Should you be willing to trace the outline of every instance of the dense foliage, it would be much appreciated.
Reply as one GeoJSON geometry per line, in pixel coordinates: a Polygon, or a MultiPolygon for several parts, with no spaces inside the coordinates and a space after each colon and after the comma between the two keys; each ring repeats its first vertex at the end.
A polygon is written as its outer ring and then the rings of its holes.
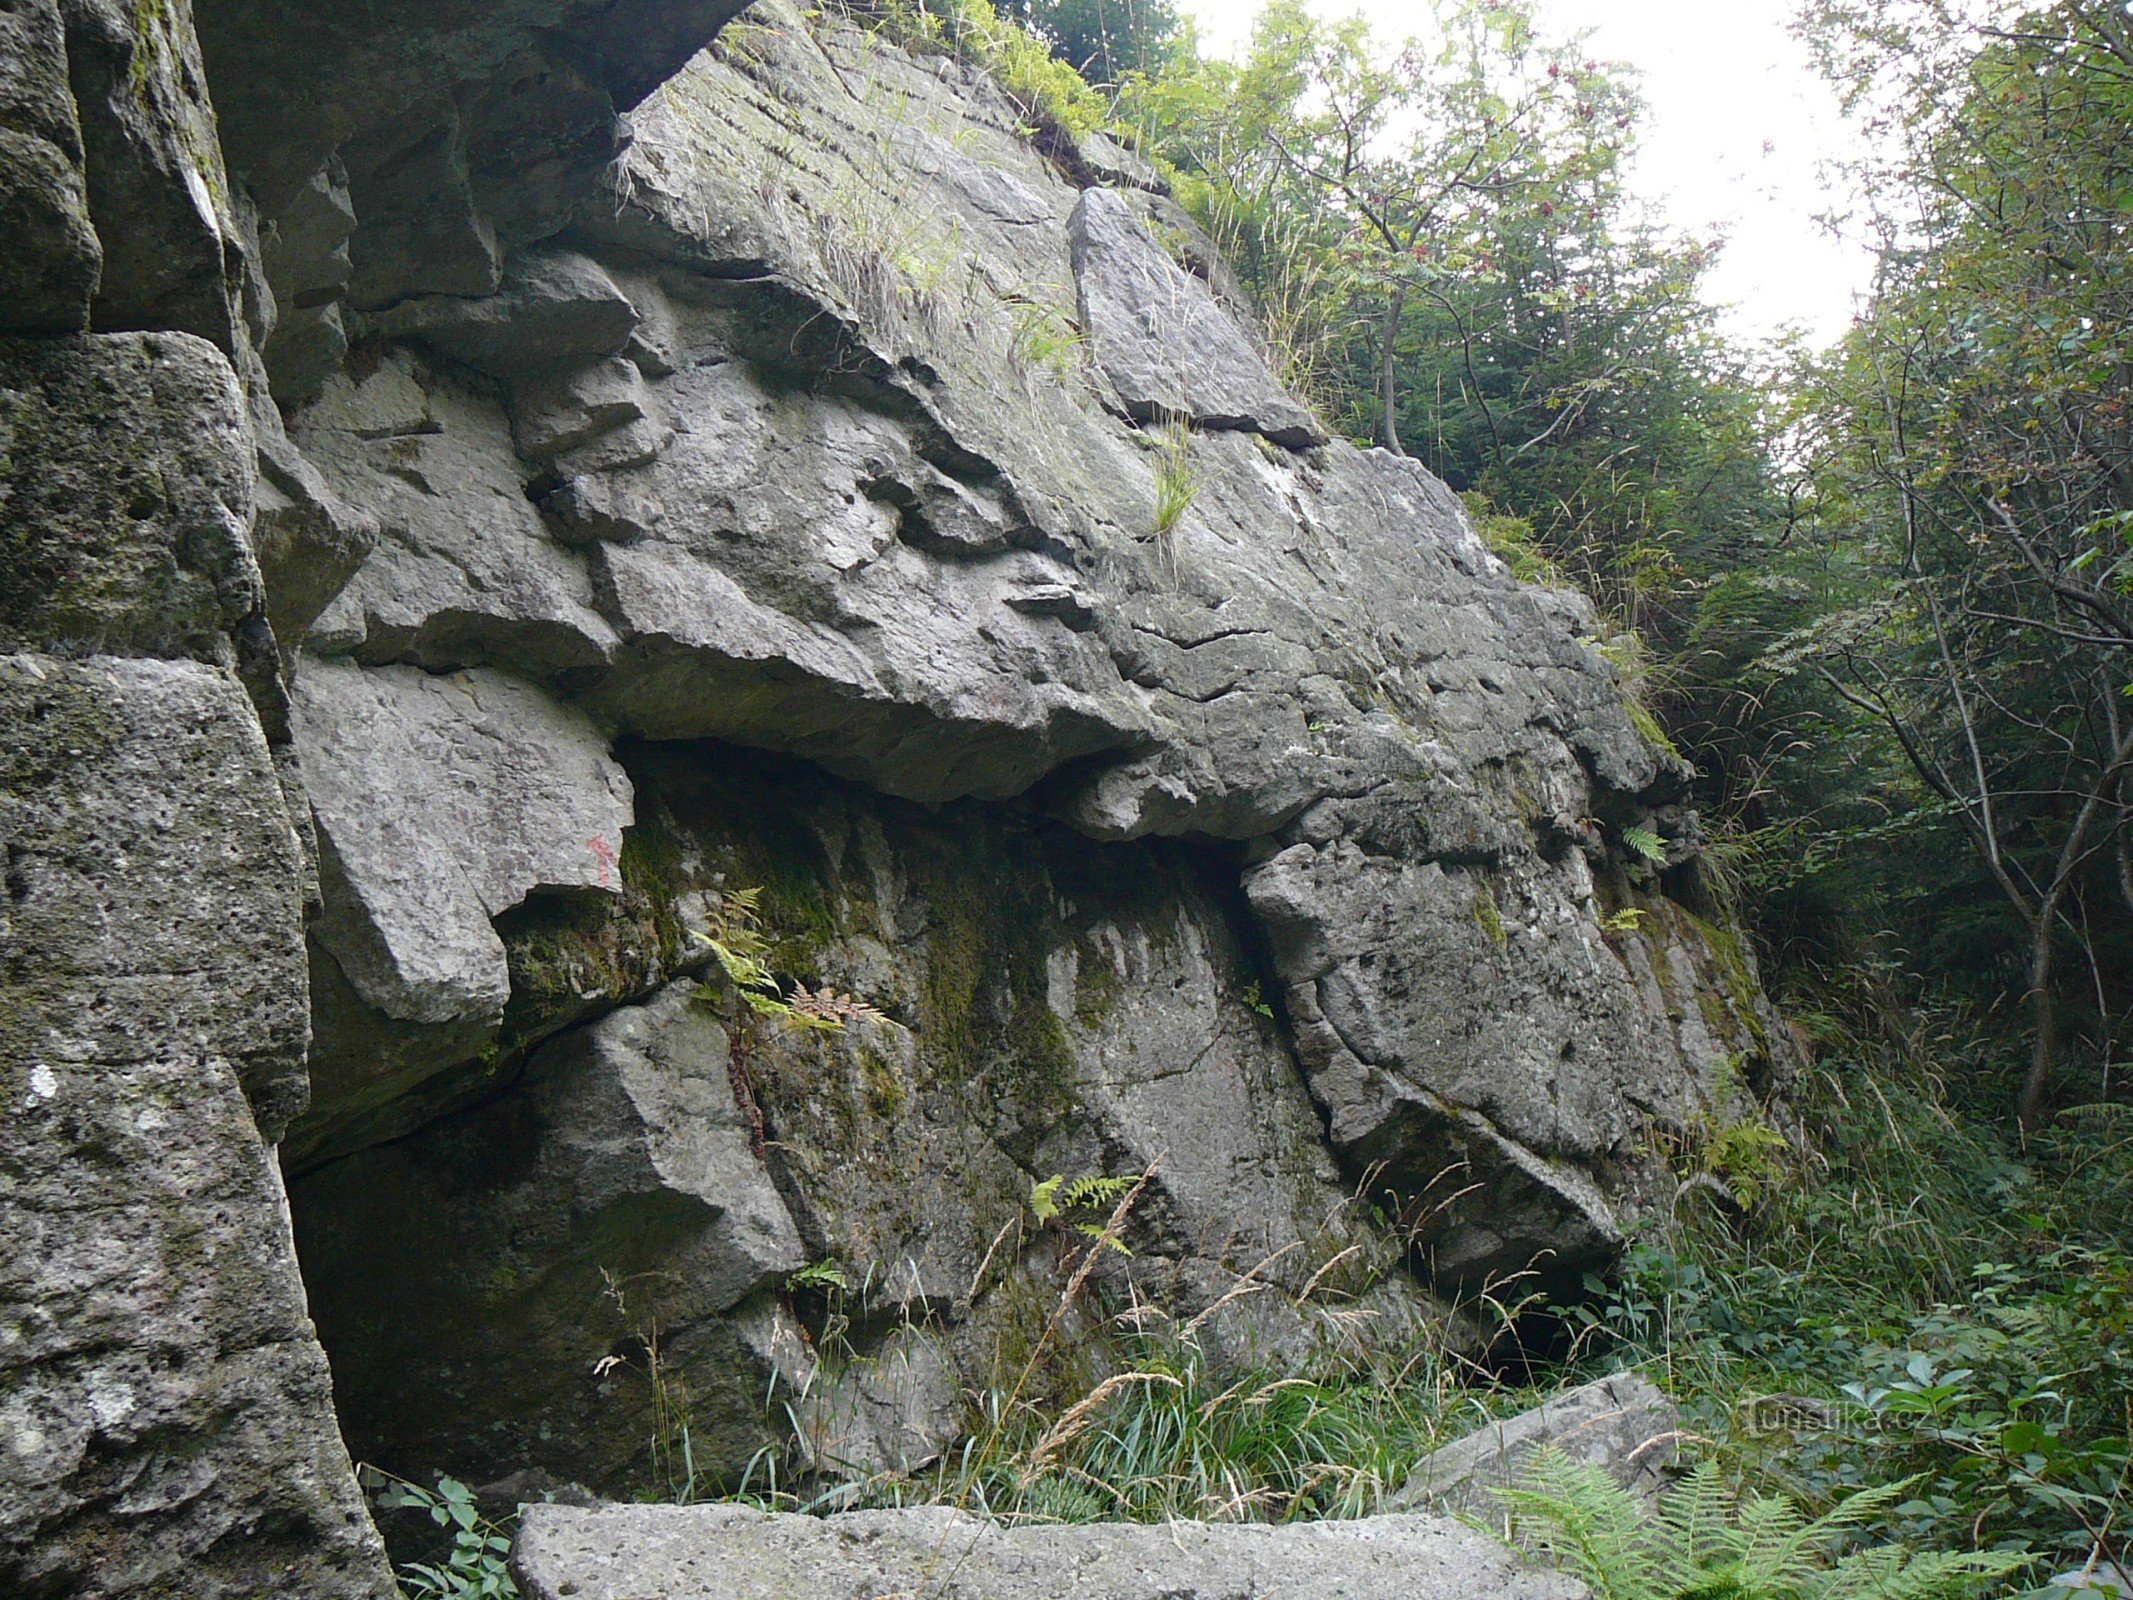
{"type": "Polygon", "coordinates": [[[2124,944],[2133,901],[2125,778],[2133,747],[2125,699],[2133,624],[2123,604],[2133,509],[2133,428],[2127,417],[2133,209],[2133,39],[2122,7],[2068,2],[1989,27],[1936,0],[1891,0],[1865,8],[1833,6],[1813,19],[1813,39],[1878,139],[1860,173],[1882,256],[1873,304],[1852,338],[1806,372],[1798,405],[1814,493],[1813,536],[1847,579],[1799,653],[1890,750],[1894,804],[1939,819],[1905,855],[1970,926],[1943,959],[1951,971],[1989,973],[2004,997],[2029,995],[2031,1055],[2017,1099],[2023,1126],[2035,1128],[2059,1091],[2109,1072],[2125,1004],[2124,944]],[[2061,1037],[2060,1014],[2082,1010],[2082,1038],[2061,1037]]]}
{"type": "Polygon", "coordinates": [[[1172,0],[1012,0],[1003,8],[1009,17],[1046,41],[1057,55],[1093,84],[1116,87],[1129,73],[1154,73],[1163,69],[1188,49],[1189,29],[1172,0]]]}

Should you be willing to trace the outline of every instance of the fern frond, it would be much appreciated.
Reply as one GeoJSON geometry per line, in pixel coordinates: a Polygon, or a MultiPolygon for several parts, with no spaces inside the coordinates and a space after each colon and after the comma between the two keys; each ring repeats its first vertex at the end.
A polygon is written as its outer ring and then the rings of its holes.
{"type": "Polygon", "coordinates": [[[1818,1525],[1810,1523],[1792,1502],[1783,1496],[1751,1496],[1739,1507],[1739,1569],[1742,1584],[1752,1592],[1782,1594],[1808,1589],[1818,1568],[1818,1557],[1825,1544],[1815,1536],[1818,1525]]]}
{"type": "Polygon", "coordinates": [[[1956,1600],[1983,1582],[2007,1576],[2030,1562],[2026,1552],[1911,1553],[1896,1545],[1874,1546],[1830,1563],[1837,1540],[1873,1520],[1913,1487],[1912,1479],[1855,1492],[1824,1516],[1811,1521],[1785,1496],[1751,1496],[1734,1507],[1716,1463],[1704,1462],[1676,1489],[1662,1498],[1656,1519],[1601,1467],[1572,1461],[1551,1444],[1536,1454],[1518,1486],[1494,1491],[1514,1515],[1514,1536],[1585,1582],[1600,1600],[1956,1600]]]}
{"type": "Polygon", "coordinates": [[[811,991],[804,983],[796,983],[790,999],[790,1006],[795,1016],[835,1031],[852,1022],[886,1023],[891,1020],[875,1006],[853,995],[837,991],[827,985],[811,991]]]}
{"type": "Polygon", "coordinates": [[[1668,1566],[1682,1569],[1677,1580],[1670,1572],[1669,1580],[1676,1587],[1688,1587],[1690,1570],[1716,1561],[1733,1552],[1733,1532],[1729,1519],[1729,1498],[1716,1462],[1706,1460],[1662,1500],[1659,1516],[1665,1531],[1668,1566]]]}
{"type": "Polygon", "coordinates": [[[1530,1536],[1538,1550],[1587,1583],[1600,1600],[1655,1600],[1660,1593],[1661,1566],[1652,1547],[1652,1524],[1643,1507],[1601,1467],[1572,1460],[1551,1443],[1536,1453],[1523,1476],[1522,1485],[1495,1491],[1516,1518],[1534,1524],[1530,1536]]]}
{"type": "Polygon", "coordinates": [[[1929,1552],[1913,1555],[1896,1546],[1883,1545],[1848,1555],[1831,1571],[1816,1593],[1816,1600],[1947,1600],[1975,1589],[1981,1583],[2008,1576],[2028,1564],[2031,1558],[2024,1552],[1929,1552]]]}
{"type": "Polygon", "coordinates": [[[2083,1122],[2106,1123],[2133,1119],[2133,1102],[2096,1101],[2064,1107],[2056,1115],[2061,1122],[2083,1122]]]}
{"type": "Polygon", "coordinates": [[[1138,1175],[1084,1175],[1076,1178],[1067,1185],[1062,1196],[1063,1202],[1068,1207],[1109,1209],[1138,1182],[1138,1175]]]}
{"type": "Polygon", "coordinates": [[[1636,826],[1627,826],[1620,831],[1624,843],[1645,859],[1663,865],[1666,858],[1665,844],[1662,838],[1651,830],[1636,826]]]}

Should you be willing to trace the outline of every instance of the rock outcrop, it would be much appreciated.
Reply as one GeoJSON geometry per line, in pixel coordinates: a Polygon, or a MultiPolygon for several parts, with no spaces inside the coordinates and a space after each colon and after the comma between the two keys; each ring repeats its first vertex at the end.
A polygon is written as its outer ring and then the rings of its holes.
{"type": "Polygon", "coordinates": [[[1561,1575],[1527,1569],[1508,1551],[1458,1524],[1416,1514],[1292,1526],[1203,1525],[1004,1528],[950,1508],[850,1513],[825,1518],[763,1513],[737,1507],[619,1506],[589,1509],[529,1506],[512,1565],[531,1600],[614,1600],[654,1593],[680,1600],[749,1600],[794,1594],[938,1594],[945,1600],[1043,1600],[1070,1591],[1121,1600],[1209,1600],[1277,1595],[1302,1600],[1583,1600],[1585,1587],[1561,1575]]]}
{"type": "MultiPolygon", "coordinates": [[[[461,8],[234,0],[211,8],[26,0],[0,11],[0,1001],[0,1586],[33,1594],[388,1593],[336,1425],[384,1468],[644,1485],[676,1392],[693,1397],[692,1469],[726,1481],[768,1449],[822,1472],[910,1469],[949,1445],[1002,1364],[1026,1358],[1086,1240],[1032,1201],[1051,1178],[1147,1179],[1091,1282],[1091,1312],[1138,1296],[1234,1354],[1294,1362],[1338,1339],[1398,1340],[1469,1291],[1527,1273],[1550,1287],[1608,1262],[1655,1166],[1649,1143],[1784,1077],[1784,1035],[1700,882],[1683,767],[1632,724],[1582,601],[1515,583],[1418,463],[1340,441],[1277,381],[1228,271],[1143,161],[1106,140],[1029,140],[1026,111],[974,67],[778,1],[567,0],[461,8]],[[716,958],[746,928],[789,1007],[765,1016],[716,958]]],[[[1107,1355],[1077,1311],[1056,1385],[1100,1374],[1107,1355]]]]}
{"type": "Polygon", "coordinates": [[[335,1600],[387,1596],[392,1587],[334,1422],[325,1360],[307,1316],[272,1142],[307,1105],[303,850],[265,727],[282,705],[253,548],[250,439],[236,374],[219,350],[189,333],[73,334],[0,343],[0,1107],[0,1585],[12,1593],[248,1595],[286,1587],[335,1600]]]}

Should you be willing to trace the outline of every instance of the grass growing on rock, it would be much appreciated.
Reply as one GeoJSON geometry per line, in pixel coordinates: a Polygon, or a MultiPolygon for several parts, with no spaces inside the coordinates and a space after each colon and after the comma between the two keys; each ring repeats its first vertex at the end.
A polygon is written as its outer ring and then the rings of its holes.
{"type": "MultiPolygon", "coordinates": [[[[951,1504],[1014,1522],[1215,1520],[1273,1522],[1365,1515],[1403,1482],[1420,1456],[1485,1413],[1453,1402],[1459,1358],[1433,1340],[1400,1357],[1355,1346],[1327,1355],[1309,1374],[1274,1363],[1225,1361],[1215,1354],[1210,1314],[1179,1324],[1135,1300],[1107,1318],[1093,1311],[1090,1277],[1117,1246],[1140,1190],[1134,1189],[1077,1245],[1063,1291],[1030,1299],[1019,1339],[1001,1341],[991,1383],[971,1399],[975,1425],[962,1445],[922,1472],[782,1490],[766,1482],[752,1498],[787,1509],[839,1510],[870,1506],[951,1504]],[[1081,1386],[1061,1388],[1056,1368],[1088,1370],[1081,1386]],[[1099,1345],[1109,1358],[1092,1369],[1083,1358],[1099,1345]]],[[[1516,1406],[1508,1390],[1497,1409],[1516,1406]]]]}

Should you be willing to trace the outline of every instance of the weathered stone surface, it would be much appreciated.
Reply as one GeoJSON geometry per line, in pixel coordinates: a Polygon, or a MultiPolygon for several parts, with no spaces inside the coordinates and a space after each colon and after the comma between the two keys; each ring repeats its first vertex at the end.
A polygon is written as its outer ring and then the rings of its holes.
{"type": "Polygon", "coordinates": [[[1093,130],[1088,133],[1070,137],[1069,147],[1062,155],[1062,161],[1076,177],[1084,179],[1090,184],[1121,188],[1133,188],[1162,193],[1168,193],[1168,183],[1152,162],[1102,130],[1093,130]]]}
{"type": "Polygon", "coordinates": [[[266,617],[283,652],[293,654],[318,619],[362,565],[379,539],[379,525],[372,514],[341,502],[316,468],[285,435],[280,417],[262,385],[255,389],[253,416],[257,454],[256,503],[252,535],[264,585],[266,617]]]}
{"type": "Polygon", "coordinates": [[[803,1263],[799,1238],[732,1093],[728,1035],[686,982],[544,1047],[513,1094],[297,1182],[298,1241],[323,1339],[333,1351],[342,1424],[364,1458],[410,1475],[440,1467],[479,1478],[538,1465],[561,1477],[612,1485],[647,1482],[646,1445],[658,1427],[645,1347],[653,1339],[668,1402],[687,1396],[693,1457],[705,1477],[731,1480],[773,1436],[773,1370],[798,1389],[811,1362],[791,1322],[762,1292],[803,1263]]]}
{"type": "Polygon", "coordinates": [[[278,308],[277,322],[261,353],[276,396],[286,405],[308,400],[341,363],[349,344],[340,302],[352,272],[347,242],[357,226],[344,167],[336,156],[323,165],[267,225],[262,242],[262,265],[278,308]]]}
{"type": "Polygon", "coordinates": [[[299,416],[292,437],[339,500],[377,517],[376,547],[315,623],[310,643],[318,653],[354,653],[365,662],[410,661],[434,670],[489,664],[542,680],[600,666],[613,654],[616,631],[597,609],[584,559],[550,540],[526,489],[533,471],[512,450],[508,418],[499,400],[452,380],[435,378],[405,355],[387,359],[358,382],[339,376],[327,383],[317,404],[299,416]]]}
{"type": "MultiPolygon", "coordinates": [[[[499,1025],[510,986],[505,950],[491,920],[539,892],[577,891],[610,896],[618,892],[622,831],[631,818],[631,785],[589,723],[520,682],[481,669],[440,677],[405,667],[367,669],[345,661],[307,662],[295,685],[296,728],[320,844],[324,906],[316,937],[364,1004],[396,1022],[443,1030],[450,1042],[424,1065],[434,1068],[479,1051],[499,1025]]],[[[384,1070],[370,1080],[320,1084],[322,1110],[364,1105],[407,1086],[409,1072],[384,1070]]]]}
{"type": "Polygon", "coordinates": [[[929,1594],[948,1600],[1054,1600],[1069,1593],[1118,1600],[1531,1600],[1582,1600],[1586,1589],[1565,1576],[1533,1570],[1482,1534],[1430,1516],[1393,1515],[1348,1522],[1280,1526],[1191,1524],[1004,1527],[950,1508],[845,1513],[823,1519],[735,1507],[606,1506],[589,1508],[537,1505],[526,1509],[511,1564],[530,1600],[618,1600],[657,1593],[671,1600],[762,1600],[793,1594],[929,1594]]]}
{"type": "Polygon", "coordinates": [[[1118,192],[1099,188],[1084,192],[1070,224],[1081,311],[1099,365],[1131,416],[1145,422],[1182,421],[1207,428],[1251,430],[1294,448],[1326,441],[1324,429],[1275,382],[1262,356],[1201,283],[1171,261],[1118,192]]]}
{"type": "Polygon", "coordinates": [[[514,257],[507,275],[492,271],[489,282],[405,302],[369,320],[369,331],[382,338],[413,338],[466,365],[499,376],[516,376],[597,359],[620,351],[641,319],[628,297],[597,263],[576,252],[543,249],[514,257]]]}
{"type": "Polygon", "coordinates": [[[353,200],[363,220],[351,245],[351,301],[361,309],[388,307],[414,296],[483,296],[498,289],[503,252],[490,220],[476,205],[469,168],[465,124],[455,99],[419,107],[408,120],[371,126],[347,147],[353,200]]]}
{"type": "MultiPolygon", "coordinates": [[[[628,847],[638,879],[679,916],[728,887],[759,886],[775,964],[797,981],[865,1001],[887,1015],[831,1034],[764,1019],[748,1023],[738,1051],[764,1147],[810,1263],[829,1263],[846,1288],[805,1302],[853,1325],[822,1345],[823,1367],[800,1410],[803,1456],[827,1473],[916,1466],[961,1428],[963,1391],[998,1388],[1062,1288],[1062,1258],[1082,1236],[1030,1213],[1031,1187],[1055,1175],[1155,1173],[1131,1223],[1134,1255],[1108,1254],[1088,1291],[1108,1306],[1132,1294],[1190,1317],[1235,1290],[1233,1305],[1198,1332],[1208,1350],[1264,1361],[1300,1360],[1339,1332],[1318,1313],[1386,1277],[1374,1305],[1389,1340],[1417,1319],[1419,1296],[1400,1285],[1397,1246],[1354,1218],[1274,1021],[1253,1008],[1243,934],[1181,846],[1097,846],[1051,824],[1014,824],[971,804],[940,817],[851,789],[798,764],[711,746],[628,748],[640,815],[628,847]],[[1343,1250],[1306,1307],[1290,1299],[1343,1250]]],[[[629,1008],[541,1048],[525,1085],[397,1144],[356,1152],[297,1181],[294,1196],[305,1260],[337,1371],[375,1370],[374,1395],[422,1389],[435,1441],[489,1438],[491,1412],[458,1375],[503,1362],[524,1373],[516,1461],[483,1457],[482,1469],[529,1466],[617,1491],[632,1482],[613,1458],[589,1467],[571,1456],[580,1351],[550,1339],[546,1322],[594,1291],[556,1291],[556,1309],[426,1325],[426,1354],[366,1355],[404,1271],[380,1272],[361,1240],[439,1235],[438,1253],[419,1273],[445,1275],[453,1252],[511,1232],[497,1216],[494,1143],[457,1129],[544,1126],[565,1088],[533,1085],[547,1063],[638,1014],[629,1008]],[[360,1195],[361,1219],[335,1220],[360,1195]]],[[[614,982],[619,969],[595,926],[559,922],[505,927],[515,984],[530,991],[614,982]]],[[[694,1236],[646,1237],[629,1270],[702,1278],[694,1236]]],[[[695,1439],[699,1468],[731,1477],[745,1468],[763,1436],[735,1433],[730,1458],[695,1439]]],[[[1101,1375],[1111,1357],[1094,1342],[1045,1384],[1101,1375]]],[[[546,1237],[528,1243],[529,1261],[554,1256],[546,1237]]],[[[336,1018],[318,1011],[324,1053],[336,1018]]]]}
{"type": "Polygon", "coordinates": [[[127,334],[0,342],[0,646],[229,659],[229,631],[263,606],[263,583],[248,540],[252,511],[252,441],[235,375],[221,353],[184,334],[127,334]]]}
{"type": "Polygon", "coordinates": [[[935,1461],[964,1432],[962,1396],[953,1365],[936,1338],[907,1325],[894,1331],[876,1351],[833,1370],[823,1369],[794,1414],[810,1467],[833,1476],[860,1480],[876,1474],[908,1474],[935,1461]]]}
{"type": "Polygon", "coordinates": [[[274,1592],[380,1600],[394,1592],[339,1440],[291,1249],[278,1173],[253,1119],[272,1133],[302,1104],[305,1024],[300,862],[270,758],[242,689],[226,672],[195,662],[0,657],[0,1019],[0,1482],[0,1589],[19,1594],[245,1596],[274,1592]]]}
{"type": "Polygon", "coordinates": [[[306,1027],[300,932],[301,861],[270,760],[233,677],[213,668],[96,658],[78,665],[26,653],[7,657],[9,779],[0,796],[8,821],[8,937],[16,943],[17,998],[57,1031],[46,1037],[30,1024],[6,1030],[13,1049],[85,1061],[147,1059],[158,1036],[203,1040],[254,1096],[262,1124],[274,1133],[303,1106],[306,1027]],[[99,886],[123,864],[126,890],[99,886]]]}
{"type": "Polygon", "coordinates": [[[2133,1577],[2124,1568],[2093,1557],[2083,1566],[2056,1574],[2049,1580],[2049,1586],[2069,1590],[2077,1600],[2124,1600],[2133,1595],[2133,1577]]]}
{"type": "Polygon", "coordinates": [[[0,335],[69,333],[83,330],[102,266],[102,248],[90,221],[80,127],[68,79],[64,27],[56,0],[20,0],[0,12],[0,335]]]}
{"type": "Polygon", "coordinates": [[[1204,1262],[1220,1292],[1273,1256],[1271,1281],[1299,1286],[1349,1235],[1340,1181],[1322,1151],[1315,1119],[1272,1024],[1243,998],[1254,975],[1237,930],[1186,855],[1158,847],[1099,848],[1055,828],[1018,826],[966,805],[937,820],[914,808],[888,808],[791,765],[681,748],[642,752],[636,773],[676,854],[697,864],[676,885],[776,882],[768,925],[802,940],[788,956],[805,982],[859,995],[903,1026],[870,1025],[827,1037],[763,1029],[750,1064],[775,1156],[785,1169],[811,1250],[831,1258],[881,1306],[947,1306],[983,1290],[978,1270],[1001,1226],[1023,1222],[1030,1182],[1054,1175],[1157,1170],[1141,1221],[1166,1257],[1204,1262]]]}
{"type": "Polygon", "coordinates": [[[1650,1505],[1668,1484],[1668,1473],[1677,1456],[1681,1420],[1671,1401],[1650,1380],[1635,1372],[1623,1372],[1564,1392],[1528,1412],[1490,1424],[1424,1458],[1390,1502],[1395,1506],[1484,1517],[1500,1512],[1502,1503],[1489,1491],[1515,1484],[1541,1447],[1552,1444],[1572,1460],[1601,1467],[1650,1505]]]}
{"type": "Polygon", "coordinates": [[[626,726],[656,738],[722,737],[806,756],[896,794],[925,799],[1017,793],[1068,760],[1140,741],[1149,728],[1139,697],[1120,683],[1100,641],[1044,610],[1018,611],[1014,599],[1074,586],[1071,571],[1042,552],[1006,549],[1013,513],[977,487],[955,483],[920,458],[912,429],[863,406],[772,389],[739,363],[682,372],[657,386],[666,413],[690,424],[653,466],[634,476],[663,509],[663,519],[629,543],[602,543],[590,553],[601,608],[629,643],[593,696],[599,708],[626,726]],[[946,540],[982,545],[967,529],[993,523],[998,558],[975,563],[926,553],[946,540]]]}
{"type": "Polygon", "coordinates": [[[90,210],[104,255],[92,311],[93,326],[102,331],[169,330],[197,334],[234,358],[246,337],[239,300],[244,267],[242,246],[190,5],[164,4],[142,7],[125,0],[59,0],[66,27],[67,61],[85,149],[90,210]]]}
{"type": "MultiPolygon", "coordinates": [[[[1247,889],[1275,944],[1303,1054],[1335,1144],[1360,1168],[1385,1163],[1386,1179],[1427,1223],[1437,1273],[1469,1288],[1534,1267],[1559,1280],[1609,1257],[1621,1242],[1605,1200],[1578,1168],[1630,1139],[1637,1098],[1688,1097],[1694,1090],[1658,1019],[1648,1015],[1610,947],[1590,923],[1555,910],[1592,898],[1591,882],[1575,887],[1478,863],[1469,870],[1371,855],[1346,836],[1293,845],[1250,873],[1247,889]]],[[[1572,856],[1562,870],[1583,873],[1583,859],[1572,856]]]]}
{"type": "MultiPolygon", "coordinates": [[[[278,210],[350,135],[387,126],[418,132],[427,116],[441,120],[456,93],[525,75],[513,65],[532,47],[548,52],[554,65],[574,68],[626,110],[699,50],[743,7],[735,0],[517,0],[466,11],[442,11],[419,0],[375,0],[356,8],[323,9],[302,0],[232,0],[203,8],[199,22],[231,164],[270,212],[278,210]]],[[[508,145],[482,181],[504,187],[518,176],[508,145]]],[[[482,125],[466,134],[476,150],[491,146],[482,125]]]]}
{"type": "Polygon", "coordinates": [[[346,499],[386,508],[387,537],[313,633],[315,647],[435,667],[500,660],[582,700],[602,721],[653,740],[711,737],[800,756],[875,790],[930,801],[1027,794],[1093,837],[1234,839],[1311,1085],[1349,1173],[1377,1172],[1447,1283],[1468,1287],[1531,1268],[1568,1282],[1620,1246],[1613,1198],[1648,1122],[1680,1125],[1780,1056],[1744,965],[1619,847],[1625,825],[1668,836],[1672,889],[1696,904],[1693,829],[1674,809],[1684,772],[1633,728],[1581,602],[1512,582],[1443,485],[1409,459],[1305,441],[1248,336],[1200,278],[1173,264],[1142,217],[1162,197],[1076,190],[1015,134],[1018,116],[979,75],[933,66],[771,3],[755,13],[744,48],[709,50],[640,107],[612,205],[578,221],[570,252],[528,255],[586,290],[452,302],[448,315],[487,342],[459,352],[508,378],[503,406],[396,347],[301,414],[296,433],[346,499]],[[1106,348],[1162,363],[1240,403],[1164,402],[1207,425],[1186,446],[1190,502],[1172,527],[1154,526],[1166,449],[1104,399],[1120,383],[1106,348]],[[1138,316],[1155,297],[1185,309],[1182,342],[1163,347],[1138,316]],[[555,335],[557,307],[616,311],[597,340],[555,335]],[[1645,926],[1602,935],[1601,920],[1634,903],[1645,926]],[[790,160],[792,119],[810,131],[807,161],[790,160]]]}
{"type": "MultiPolygon", "coordinates": [[[[1344,1325],[1288,1300],[1330,1259],[1388,1344],[1428,1309],[1345,1192],[1364,1174],[1447,1286],[1603,1262],[1649,1141],[1782,1070],[1784,1050],[1739,943],[1705,923],[1680,769],[1636,734],[1580,604],[1513,584],[1427,472],[1332,441],[1273,380],[1221,262],[1169,199],[1075,186],[1148,177],[1092,140],[1065,179],[984,73],[767,0],[743,36],[698,54],[732,0],[510,0],[480,7],[252,0],[188,7],[18,0],[0,16],[0,313],[55,341],[1,349],[0,646],[198,659],[48,670],[216,685],[208,701],[109,683],[75,696],[63,732],[154,700],[118,741],[83,734],[81,799],[0,803],[80,869],[31,996],[134,1076],[61,1134],[127,1153],[98,1195],[184,1192],[146,1218],[107,1204],[129,1294],[205,1237],[243,1263],[176,1288],[237,1408],[174,1397],[155,1458],[71,1353],[63,1413],[148,1462],[120,1488],[62,1462],[29,1485],[31,1560],[66,1563],[100,1539],[111,1575],[32,1583],[165,1587],[167,1552],[205,1551],[180,1582],[207,1593],[376,1591],[305,1333],[235,1082],[271,1134],[301,1105],[300,863],[273,796],[310,789],[321,823],[312,976],[317,1111],[299,1130],[305,1247],[364,1439],[392,1466],[645,1480],[651,1349],[697,1396],[693,1449],[713,1477],[791,1441],[765,1400],[812,1368],[792,1305],[830,1328],[828,1296],[778,1291],[795,1265],[831,1259],[853,1285],[803,1428],[817,1463],[894,1471],[922,1460],[1053,1303],[1071,1234],[1033,1218],[1033,1183],[1154,1168],[1125,1256],[1098,1262],[1063,1387],[1105,1370],[1096,1318],[1131,1295],[1189,1317],[1237,1293],[1196,1335],[1215,1353],[1293,1362],[1344,1325]],[[723,1026],[670,984],[721,892],[761,884],[781,976],[859,996],[888,1016],[831,1033],[723,1026]],[[169,903],[125,958],[242,947],[249,966],[136,998],[77,954],[169,903]],[[296,670],[299,759],[253,748],[285,722],[268,624],[296,670]],[[1146,425],[1189,420],[1184,514],[1156,523],[1173,456],[1146,425]],[[636,823],[612,732],[681,745],[623,748],[658,805],[636,823]],[[205,1144],[147,1140],[185,1085],[205,1144]],[[197,332],[78,336],[99,244],[108,250],[95,325],[197,332]],[[1666,839],[1663,869],[1620,848],[1628,826],[1666,839]],[[197,1494],[173,1461],[238,1462],[197,1494]],[[208,663],[240,663],[254,714],[208,663]]],[[[96,1359],[156,1372],[161,1309],[96,1359]]],[[[73,1291],[24,1277],[0,1316],[73,1291]]]]}
{"type": "Polygon", "coordinates": [[[545,381],[535,380],[515,387],[511,407],[514,442],[522,459],[544,463],[644,418],[650,403],[637,368],[629,362],[615,357],[591,366],[566,370],[545,381]]]}

